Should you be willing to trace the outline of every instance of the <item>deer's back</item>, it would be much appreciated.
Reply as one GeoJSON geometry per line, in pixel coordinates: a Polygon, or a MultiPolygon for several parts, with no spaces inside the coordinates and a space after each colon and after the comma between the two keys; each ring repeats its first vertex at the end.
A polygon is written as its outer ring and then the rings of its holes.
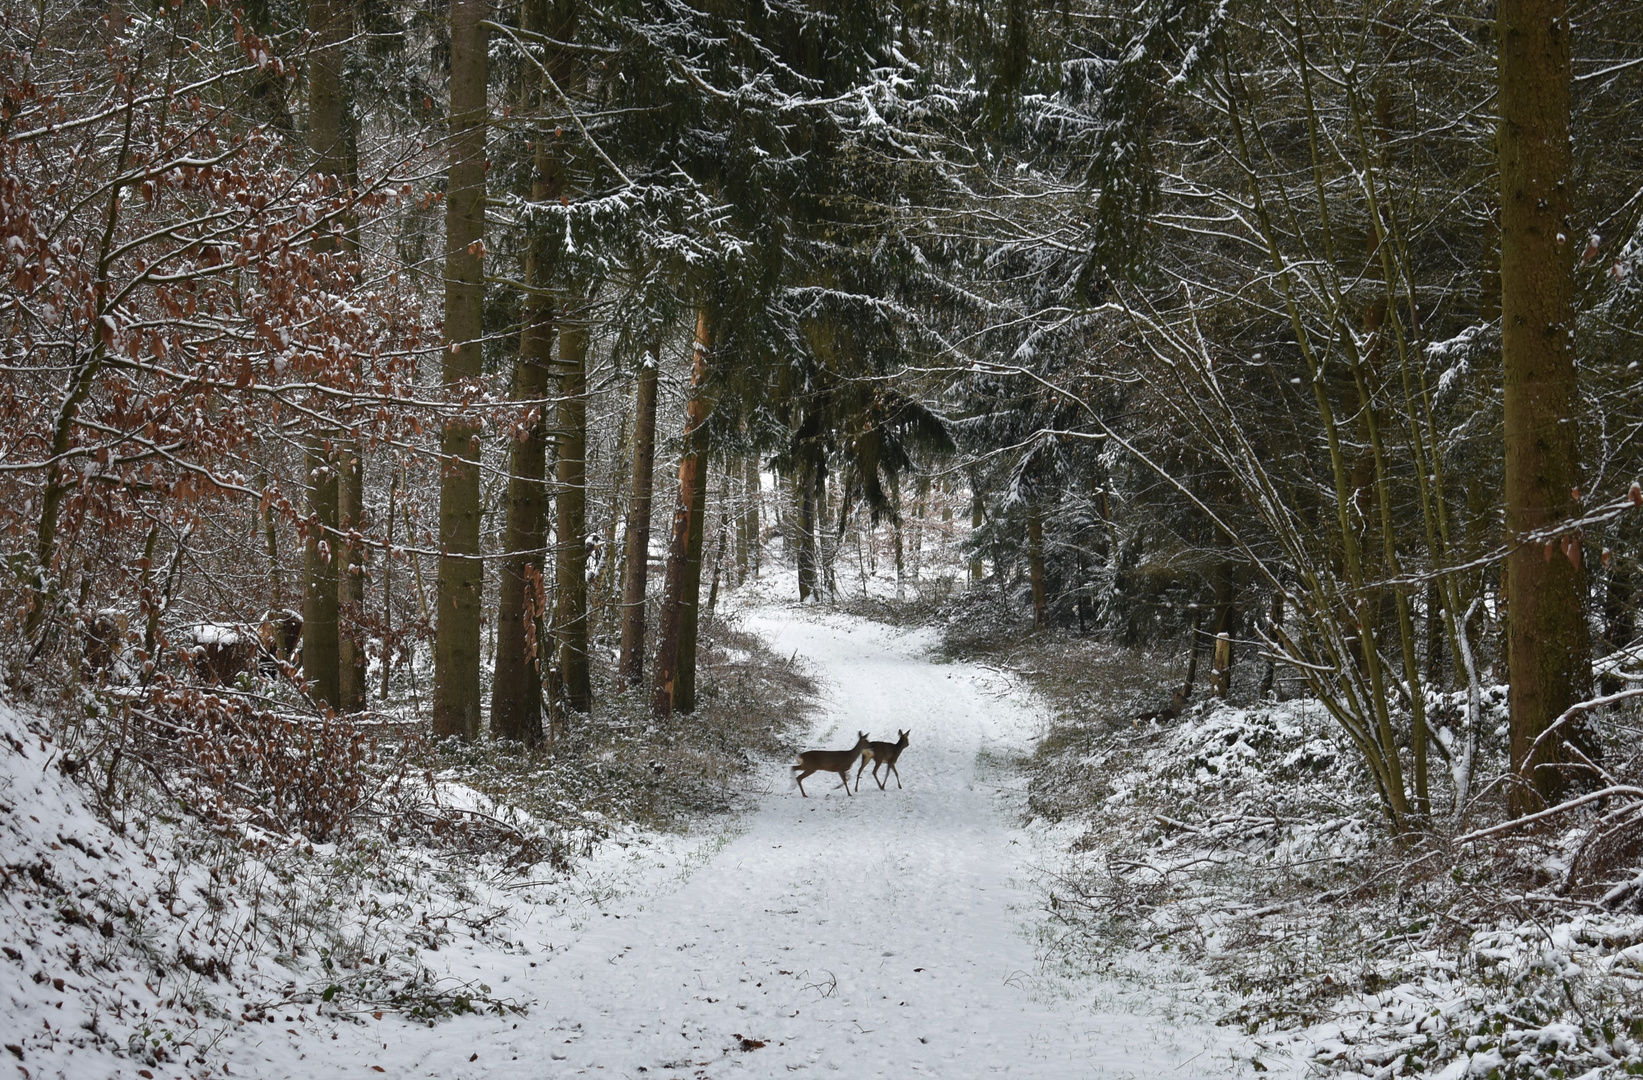
{"type": "Polygon", "coordinates": [[[901,748],[898,743],[884,742],[871,742],[869,746],[873,759],[886,764],[894,764],[898,758],[901,748]]]}
{"type": "Polygon", "coordinates": [[[799,766],[806,769],[837,772],[848,769],[858,757],[859,752],[853,749],[846,751],[824,751],[816,750],[802,752],[799,757],[799,766]]]}

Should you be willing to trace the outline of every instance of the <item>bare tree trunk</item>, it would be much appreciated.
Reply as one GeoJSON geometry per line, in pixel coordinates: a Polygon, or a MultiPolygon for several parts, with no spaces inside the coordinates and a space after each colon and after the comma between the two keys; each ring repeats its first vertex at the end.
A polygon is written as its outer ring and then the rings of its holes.
{"type": "Polygon", "coordinates": [[[633,475],[633,488],[626,530],[626,579],[624,592],[619,669],[629,686],[639,686],[643,678],[646,625],[646,602],[653,490],[659,353],[659,341],[639,368],[636,396],[633,475]]]}
{"type": "Polygon", "coordinates": [[[396,469],[390,476],[385,531],[385,549],[383,555],[383,588],[382,593],[383,609],[380,700],[387,702],[390,692],[390,680],[395,650],[393,630],[392,585],[393,543],[396,503],[400,475],[396,469]]]}
{"type": "Polygon", "coordinates": [[[560,331],[559,435],[556,474],[557,539],[555,628],[560,642],[560,662],[566,706],[577,713],[589,713],[593,705],[588,655],[586,484],[586,362],[590,331],[581,317],[566,321],[560,331]]]}
{"type": "MultiPolygon", "coordinates": [[[[1032,600],[1034,629],[1040,631],[1047,628],[1047,598],[1044,557],[1042,508],[1036,503],[1029,503],[1027,510],[1029,572],[1032,600]]],[[[899,560],[899,537],[898,533],[898,564],[899,560]]]]}
{"type": "Polygon", "coordinates": [[[793,479],[797,510],[795,530],[798,541],[797,560],[799,595],[801,603],[809,600],[817,591],[814,509],[814,484],[811,465],[802,463],[793,479]]]}
{"type": "MultiPolygon", "coordinates": [[[[442,379],[447,393],[460,398],[464,384],[482,374],[483,250],[486,158],[487,86],[487,30],[481,23],[489,16],[489,0],[450,0],[451,54],[448,188],[446,202],[445,309],[442,379]]],[[[433,723],[435,737],[478,738],[481,723],[480,648],[483,576],[480,554],[480,425],[475,417],[464,412],[450,414],[444,425],[441,443],[440,539],[433,723]]]]}
{"type": "MultiPolygon", "coordinates": [[[[279,559],[276,523],[271,499],[266,497],[260,501],[259,511],[264,543],[268,561],[272,608],[277,611],[284,607],[283,582],[279,559]]],[[[268,489],[268,478],[266,472],[261,472],[255,482],[257,487],[266,493],[268,489]]]]}
{"type": "Polygon", "coordinates": [[[747,501],[744,511],[744,516],[749,544],[751,573],[755,578],[760,573],[762,558],[761,510],[762,498],[762,479],[758,454],[749,455],[747,463],[747,501]]]}
{"type": "Polygon", "coordinates": [[[740,487],[740,498],[736,507],[735,520],[736,543],[735,548],[736,581],[738,585],[746,581],[750,575],[754,539],[750,532],[749,510],[756,495],[754,483],[750,482],[751,466],[744,459],[740,487]]]}
{"type": "Polygon", "coordinates": [[[739,520],[739,514],[734,512],[732,474],[727,467],[721,486],[722,491],[719,515],[719,532],[707,604],[707,609],[709,616],[715,610],[718,596],[721,576],[723,569],[733,523],[739,520]]]}
{"type": "MultiPolygon", "coordinates": [[[[538,630],[547,604],[544,574],[548,496],[546,483],[547,405],[538,404],[528,426],[511,446],[505,548],[508,555],[500,567],[497,633],[490,725],[493,737],[534,744],[542,738],[541,669],[551,642],[539,639],[538,630]]],[[[519,356],[514,370],[511,396],[517,401],[544,401],[551,386],[551,354],[555,330],[553,306],[546,296],[537,293],[527,299],[519,356]]],[[[533,249],[526,265],[526,282],[540,287],[546,280],[545,252],[533,249]]],[[[543,153],[539,150],[537,186],[541,185],[543,153]]]]}
{"type": "Polygon", "coordinates": [[[1571,104],[1570,28],[1566,0],[1501,0],[1497,8],[1500,75],[1498,147],[1501,186],[1502,336],[1504,408],[1511,762],[1522,782],[1509,788],[1508,805],[1514,815],[1534,812],[1558,800],[1567,785],[1565,732],[1534,744],[1560,714],[1585,696],[1590,678],[1587,631],[1583,614],[1584,576],[1577,536],[1564,537],[1563,544],[1525,543],[1525,535],[1578,515],[1580,474],[1575,419],[1577,380],[1572,354],[1574,245],[1570,244],[1571,104]]]}
{"type": "Polygon", "coordinates": [[[700,610],[700,594],[706,514],[706,491],[708,484],[708,428],[703,424],[694,429],[691,436],[692,452],[700,463],[693,494],[680,612],[680,627],[673,701],[673,708],[680,713],[694,713],[696,702],[696,679],[700,610]]]}
{"type": "MultiPolygon", "coordinates": [[[[976,471],[972,469],[970,473],[971,507],[971,545],[976,543],[975,534],[981,530],[985,522],[984,504],[976,471]]],[[[972,588],[977,587],[984,577],[984,568],[979,548],[974,548],[969,563],[969,578],[972,588]]]]}
{"type": "Polygon", "coordinates": [[[306,538],[303,646],[303,673],[315,701],[334,708],[340,708],[338,629],[338,563],[343,553],[336,530],[338,515],[338,475],[323,439],[311,437],[305,458],[308,482],[310,517],[306,538]]]}
{"type": "Polygon", "coordinates": [[[709,314],[704,307],[698,313],[691,384],[687,401],[684,443],[679,468],[679,489],[672,522],[668,562],[661,607],[658,649],[653,671],[652,714],[659,719],[666,720],[672,715],[682,630],[682,614],[692,518],[697,502],[697,488],[702,483],[705,463],[697,452],[696,433],[705,426],[710,407],[705,388],[713,339],[709,314]]]}
{"type": "Polygon", "coordinates": [[[356,712],[364,708],[366,688],[366,654],[361,629],[364,613],[365,564],[363,547],[355,541],[365,527],[363,502],[364,488],[363,463],[358,440],[348,439],[341,444],[338,454],[339,474],[339,522],[342,535],[338,539],[338,600],[339,606],[338,625],[339,707],[342,712],[356,712]]]}
{"type": "MultiPolygon", "coordinates": [[[[345,712],[349,705],[342,697],[339,619],[339,566],[347,560],[347,547],[339,530],[341,519],[339,472],[347,466],[326,437],[315,435],[309,439],[305,455],[309,518],[305,557],[303,670],[315,699],[345,712]]],[[[315,172],[336,184],[346,172],[345,107],[341,78],[344,60],[342,44],[348,33],[348,10],[339,0],[309,0],[307,16],[315,45],[309,64],[307,143],[315,172]]],[[[339,249],[335,236],[320,233],[313,241],[314,250],[331,253],[339,249]]]]}
{"type": "MultiPolygon", "coordinates": [[[[1269,651],[1259,688],[1259,694],[1263,700],[1274,690],[1276,670],[1274,656],[1269,651]]],[[[1284,595],[1282,591],[1275,590],[1273,594],[1270,621],[1270,626],[1274,635],[1283,622],[1284,616],[1284,595]]]]}
{"type": "Polygon", "coordinates": [[[838,544],[838,535],[830,526],[830,507],[828,473],[825,467],[818,467],[816,475],[816,515],[817,549],[820,572],[817,591],[824,589],[829,599],[836,599],[837,592],[835,567],[838,544]]]}

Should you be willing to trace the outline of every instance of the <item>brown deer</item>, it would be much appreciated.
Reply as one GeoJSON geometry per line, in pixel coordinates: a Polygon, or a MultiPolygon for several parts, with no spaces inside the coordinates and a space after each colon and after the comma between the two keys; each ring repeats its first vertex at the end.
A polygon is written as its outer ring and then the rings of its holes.
{"type": "Polygon", "coordinates": [[[1166,708],[1141,714],[1136,719],[1135,724],[1153,721],[1161,722],[1178,719],[1186,705],[1190,688],[1183,687],[1177,689],[1173,692],[1171,704],[1166,708]]]}
{"type": "Polygon", "coordinates": [[[893,773],[897,779],[898,789],[902,788],[896,764],[900,753],[908,746],[910,729],[901,732],[898,728],[899,740],[894,743],[878,741],[869,742],[867,751],[864,755],[857,773],[857,786],[858,792],[862,773],[871,759],[874,777],[881,790],[885,790],[887,778],[893,773]],[[879,769],[881,765],[887,766],[884,780],[879,780],[879,769]]]}
{"type": "Polygon", "coordinates": [[[799,762],[791,767],[795,774],[795,781],[801,792],[801,796],[807,797],[802,785],[802,779],[816,772],[825,771],[839,774],[847,794],[852,794],[849,782],[849,771],[859,757],[872,757],[866,732],[858,732],[858,741],[852,749],[845,751],[806,750],[800,754],[799,762]]]}

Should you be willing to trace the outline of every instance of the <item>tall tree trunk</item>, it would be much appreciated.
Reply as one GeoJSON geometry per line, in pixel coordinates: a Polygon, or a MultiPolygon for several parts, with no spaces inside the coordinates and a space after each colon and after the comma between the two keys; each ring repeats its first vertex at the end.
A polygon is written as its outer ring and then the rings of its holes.
{"type": "MultiPolygon", "coordinates": [[[[515,402],[535,402],[527,425],[510,447],[508,509],[504,542],[507,555],[499,569],[499,590],[490,725],[493,737],[534,745],[542,739],[542,669],[548,665],[552,638],[543,634],[546,594],[544,569],[547,521],[548,394],[551,386],[552,352],[556,327],[554,305],[548,293],[554,241],[543,228],[532,228],[524,255],[523,278],[529,290],[524,299],[519,350],[509,394],[515,402]]],[[[564,170],[543,131],[537,130],[529,197],[538,204],[559,197],[564,185],[564,170]]],[[[541,76],[527,68],[518,92],[522,112],[544,105],[541,76]]],[[[547,0],[527,0],[519,12],[525,30],[541,33],[548,28],[547,0]]]]}
{"type": "Polygon", "coordinates": [[[739,480],[740,496],[736,506],[735,521],[735,560],[737,585],[745,582],[750,574],[753,540],[750,532],[748,511],[753,502],[755,488],[749,481],[750,469],[745,458],[742,464],[742,475],[739,480]]]}
{"type": "Polygon", "coordinates": [[[626,578],[624,590],[619,670],[629,686],[639,686],[643,678],[646,626],[646,604],[653,491],[659,355],[659,341],[646,357],[638,372],[634,434],[633,488],[626,529],[626,578]]]}
{"type": "Polygon", "coordinates": [[[983,527],[985,520],[984,504],[976,472],[972,469],[970,473],[971,508],[971,541],[973,552],[969,561],[969,580],[973,589],[983,580],[984,568],[979,547],[973,546],[977,544],[976,535],[983,527]]]}
{"type": "Polygon", "coordinates": [[[586,495],[586,366],[590,329],[580,314],[565,321],[560,332],[559,396],[556,483],[557,528],[555,629],[560,641],[560,661],[566,705],[576,713],[591,713],[592,696],[588,654],[588,623],[586,495]]]}
{"type": "Polygon", "coordinates": [[[816,547],[819,565],[818,590],[824,590],[830,599],[836,599],[837,591],[835,567],[838,544],[838,535],[830,526],[829,475],[825,465],[820,465],[816,474],[816,547]]]}
{"type": "MultiPolygon", "coordinates": [[[[450,0],[451,55],[448,182],[446,204],[445,308],[442,380],[447,392],[455,400],[464,396],[463,385],[482,374],[483,252],[486,154],[488,32],[482,24],[489,14],[489,0],[450,0]]],[[[480,423],[466,410],[450,414],[444,425],[441,444],[440,538],[433,723],[435,737],[478,738],[481,723],[480,646],[483,576],[480,554],[480,423]]]]}
{"type": "Polygon", "coordinates": [[[342,535],[338,539],[338,635],[339,707],[343,712],[357,712],[365,707],[366,656],[362,634],[365,570],[362,546],[353,539],[362,533],[364,526],[363,496],[364,484],[362,455],[357,440],[347,439],[338,448],[339,522],[342,535]]]}
{"type": "Polygon", "coordinates": [[[740,519],[734,511],[733,491],[733,475],[727,467],[721,483],[721,498],[717,547],[714,560],[707,606],[709,616],[715,611],[721,578],[733,523],[740,519]]]}
{"type": "MultiPolygon", "coordinates": [[[[1259,693],[1263,701],[1274,690],[1276,673],[1275,657],[1269,650],[1259,688],[1259,693]]],[[[1275,590],[1272,599],[1270,619],[1270,628],[1275,638],[1278,628],[1282,625],[1284,617],[1284,593],[1280,590],[1275,590]]]]}
{"type": "Polygon", "coordinates": [[[816,592],[817,580],[816,571],[814,482],[812,472],[812,466],[802,462],[793,481],[796,502],[797,564],[800,603],[808,601],[816,592]]]}
{"type": "Polygon", "coordinates": [[[392,583],[393,543],[396,503],[399,481],[399,471],[391,472],[385,527],[385,547],[383,555],[383,580],[382,599],[383,607],[380,699],[386,703],[390,694],[390,679],[396,650],[393,629],[392,583]]]}
{"type": "MultiPolygon", "coordinates": [[[[528,424],[511,445],[505,548],[508,554],[500,567],[497,633],[490,725],[493,737],[535,745],[542,737],[541,671],[550,643],[538,637],[546,602],[543,567],[546,538],[546,488],[547,404],[537,404],[528,424]]],[[[555,330],[553,306],[544,293],[532,293],[527,301],[519,351],[510,392],[514,401],[544,401],[551,386],[551,354],[555,330]]],[[[527,256],[526,281],[539,288],[545,280],[544,253],[535,245],[527,256]]]]}
{"type": "MultiPolygon", "coordinates": [[[[303,670],[316,699],[333,708],[348,710],[348,703],[342,698],[339,617],[339,566],[347,561],[347,546],[340,531],[339,474],[344,465],[327,435],[316,434],[309,439],[305,453],[309,519],[305,557],[303,670]]],[[[344,60],[342,43],[348,35],[348,8],[339,0],[309,0],[307,15],[315,46],[309,64],[307,144],[316,174],[339,184],[347,169],[345,102],[341,78],[344,60]]],[[[316,252],[336,252],[339,246],[333,234],[319,233],[312,242],[316,252]]]]}
{"type": "Polygon", "coordinates": [[[338,633],[338,566],[343,550],[335,528],[338,517],[338,476],[332,456],[322,438],[311,437],[305,457],[309,496],[310,518],[306,535],[303,646],[303,673],[315,701],[334,708],[340,708],[338,633]]]}
{"type": "Polygon", "coordinates": [[[667,569],[661,605],[658,650],[653,669],[652,714],[659,719],[668,719],[672,715],[682,628],[682,613],[692,516],[697,503],[697,488],[702,482],[705,463],[695,449],[696,432],[705,426],[710,408],[706,388],[713,334],[709,313],[704,307],[698,313],[691,382],[686,405],[686,421],[679,471],[679,488],[672,521],[667,569]]]}
{"type": "Polygon", "coordinates": [[[1566,0],[1501,0],[1497,8],[1500,73],[1498,148],[1501,188],[1501,267],[1509,658],[1511,763],[1522,782],[1509,787],[1508,804],[1513,815],[1533,812],[1557,800],[1566,787],[1564,732],[1533,744],[1560,714],[1585,696],[1590,678],[1587,631],[1583,613],[1584,578],[1579,549],[1524,543],[1524,535],[1577,515],[1580,477],[1575,416],[1577,388],[1573,354],[1573,247],[1570,243],[1571,118],[1570,30],[1566,0]]]}
{"type": "Polygon", "coordinates": [[[255,482],[256,487],[266,494],[260,502],[259,509],[263,541],[268,561],[272,610],[279,611],[285,606],[283,582],[279,559],[277,531],[272,498],[268,496],[269,483],[266,471],[260,472],[255,482]]]}
{"type": "Polygon", "coordinates": [[[1047,595],[1045,575],[1042,508],[1036,503],[1029,503],[1027,510],[1029,575],[1031,588],[1034,630],[1043,630],[1047,628],[1047,595]]]}
{"type": "Polygon", "coordinates": [[[749,548],[749,562],[752,575],[756,577],[760,571],[762,552],[761,522],[762,484],[760,465],[757,453],[749,456],[746,464],[747,478],[747,499],[744,509],[744,519],[749,548]]]}
{"type": "Polygon", "coordinates": [[[706,516],[706,497],[709,467],[708,427],[704,424],[694,428],[691,438],[692,452],[700,463],[694,490],[680,609],[680,627],[673,701],[674,711],[687,714],[694,712],[696,704],[696,677],[700,614],[700,596],[706,516]]]}

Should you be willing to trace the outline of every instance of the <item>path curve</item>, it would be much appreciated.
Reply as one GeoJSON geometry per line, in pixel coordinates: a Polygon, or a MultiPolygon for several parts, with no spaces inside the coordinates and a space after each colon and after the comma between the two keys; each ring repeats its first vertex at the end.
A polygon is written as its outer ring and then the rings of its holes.
{"type": "Polygon", "coordinates": [[[771,768],[770,791],[732,834],[669,867],[635,863],[634,880],[581,916],[569,936],[564,925],[543,925],[530,959],[489,956],[487,963],[510,966],[509,992],[538,1002],[524,1018],[462,1017],[426,1029],[388,1018],[372,1028],[368,1047],[346,1026],[328,1057],[387,1063],[390,1075],[451,1077],[726,1077],[841,1073],[869,1077],[1194,1077],[1226,1074],[1225,1032],[1162,1018],[1145,1006],[1097,1013],[1072,994],[1047,993],[1026,928],[1038,917],[1020,883],[1030,857],[1025,835],[1010,822],[1000,789],[1016,782],[992,762],[1028,746],[1037,720],[994,672],[930,659],[931,635],[813,610],[762,608],[745,613],[746,623],[782,654],[797,653],[819,677],[824,696],[810,746],[848,747],[859,729],[893,740],[895,728],[912,729],[900,766],[905,789],[880,792],[867,777],[860,795],[848,796],[823,773],[807,781],[808,799],[789,787],[784,769],[771,768]]]}

